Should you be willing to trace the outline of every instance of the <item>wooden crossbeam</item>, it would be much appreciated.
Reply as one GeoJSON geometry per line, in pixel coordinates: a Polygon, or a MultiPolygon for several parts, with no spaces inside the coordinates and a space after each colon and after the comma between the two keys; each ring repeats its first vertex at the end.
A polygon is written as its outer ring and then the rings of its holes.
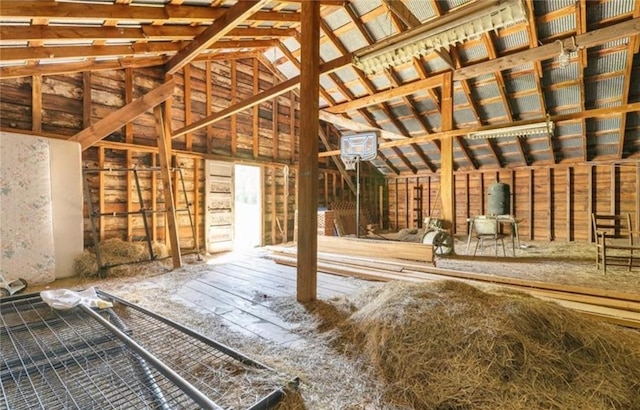
{"type": "Polygon", "coordinates": [[[256,11],[260,9],[268,0],[260,0],[256,1],[240,1],[227,10],[221,17],[215,20],[213,24],[200,34],[184,47],[173,57],[165,65],[165,70],[167,74],[174,74],[188,63],[195,57],[212,44],[219,40],[237,25],[245,20],[256,11]]]}
{"type": "MultiPolygon", "coordinates": [[[[39,0],[35,1],[2,1],[2,18],[19,18],[23,19],[42,18],[57,20],[76,20],[80,18],[90,20],[111,20],[139,22],[151,20],[160,23],[168,22],[177,23],[208,23],[221,17],[230,9],[221,7],[209,7],[178,5],[169,5],[162,7],[152,7],[121,4],[71,3],[39,0]]],[[[264,12],[258,11],[247,16],[246,20],[257,21],[300,22],[300,13],[270,12],[264,12]]]]}
{"type": "Polygon", "coordinates": [[[129,122],[140,116],[150,109],[165,101],[173,95],[175,82],[172,80],[167,82],[136,100],[115,111],[89,127],[72,136],[69,140],[79,142],[83,151],[97,142],[103,139],[129,122]]]}

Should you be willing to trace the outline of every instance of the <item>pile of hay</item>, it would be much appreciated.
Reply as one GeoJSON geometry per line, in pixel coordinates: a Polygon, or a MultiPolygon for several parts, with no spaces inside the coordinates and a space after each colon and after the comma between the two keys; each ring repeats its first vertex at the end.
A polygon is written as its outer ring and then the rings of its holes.
{"type": "Polygon", "coordinates": [[[594,321],[554,304],[521,294],[490,294],[460,282],[444,281],[427,283],[392,282],[370,295],[370,301],[350,317],[341,333],[351,335],[357,345],[369,358],[387,387],[385,397],[389,404],[421,409],[640,409],[640,336],[637,332],[594,321]]]}
{"type": "MultiPolygon", "coordinates": [[[[132,266],[126,265],[128,264],[150,260],[150,257],[147,242],[128,242],[115,238],[104,240],[99,245],[102,265],[109,268],[109,276],[128,276],[136,274],[139,269],[132,266]]],[[[89,277],[96,276],[99,272],[95,251],[96,250],[85,250],[74,259],[74,271],[76,275],[83,277],[89,277]]],[[[156,259],[162,259],[169,256],[169,251],[165,244],[153,241],[152,246],[156,259]]]]}

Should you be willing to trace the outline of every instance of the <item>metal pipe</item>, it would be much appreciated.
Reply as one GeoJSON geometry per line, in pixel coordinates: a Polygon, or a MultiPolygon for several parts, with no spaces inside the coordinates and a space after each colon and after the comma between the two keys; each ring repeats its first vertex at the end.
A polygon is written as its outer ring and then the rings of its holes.
{"type": "Polygon", "coordinates": [[[105,319],[87,305],[81,303],[79,307],[111,332],[126,345],[150,364],[182,390],[198,404],[204,409],[219,410],[224,409],[210,399],[194,386],[148,351],[124,333],[114,325],[105,319]]]}

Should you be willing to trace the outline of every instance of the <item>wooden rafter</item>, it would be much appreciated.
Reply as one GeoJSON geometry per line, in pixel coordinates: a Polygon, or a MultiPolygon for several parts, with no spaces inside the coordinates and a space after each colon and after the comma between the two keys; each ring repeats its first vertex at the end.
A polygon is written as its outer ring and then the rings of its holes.
{"type": "MultiPolygon", "coordinates": [[[[21,19],[42,18],[54,20],[76,20],[80,17],[87,20],[96,20],[100,22],[106,19],[124,22],[128,21],[137,23],[151,20],[156,22],[179,23],[203,23],[207,24],[214,20],[219,19],[230,8],[175,5],[167,5],[163,7],[150,7],[121,4],[69,3],[39,0],[41,1],[3,1],[2,8],[2,18],[17,18],[21,19]]],[[[247,16],[245,20],[300,22],[300,13],[294,13],[259,11],[247,16]]]]}
{"type": "MultiPolygon", "coordinates": [[[[417,168],[409,161],[401,150],[397,147],[392,147],[392,149],[396,155],[412,173],[415,174],[417,173],[417,168]]],[[[410,145],[411,148],[414,145],[410,145]]]]}
{"type": "Polygon", "coordinates": [[[413,151],[421,160],[424,165],[433,173],[435,173],[437,169],[435,165],[433,163],[426,155],[422,149],[416,144],[412,144],[414,145],[410,145],[410,146],[413,151]]]}
{"type": "MultiPolygon", "coordinates": [[[[622,104],[627,104],[629,99],[631,79],[632,75],[631,75],[633,66],[634,54],[638,50],[640,41],[640,34],[633,36],[630,39],[627,51],[626,67],[625,69],[626,73],[624,77],[622,104]]],[[[624,154],[624,148],[626,137],[627,114],[621,114],[620,123],[620,131],[618,143],[617,156],[618,159],[622,159],[624,154]]],[[[640,2],[637,1],[635,5],[633,14],[634,18],[640,17],[640,2]]]]}
{"type": "Polygon", "coordinates": [[[384,139],[390,140],[403,139],[407,138],[406,136],[388,131],[377,127],[369,126],[353,120],[334,114],[329,113],[325,111],[320,111],[320,119],[324,121],[346,129],[359,132],[374,131],[378,132],[379,136],[384,139]]]}
{"type": "Polygon", "coordinates": [[[212,44],[219,40],[223,37],[237,25],[244,21],[256,11],[260,9],[268,0],[238,2],[230,8],[219,18],[214,21],[214,23],[193,39],[193,41],[186,45],[173,57],[165,64],[165,70],[167,74],[173,74],[190,62],[195,57],[212,44]]]}
{"type": "MultiPolygon", "coordinates": [[[[581,0],[575,4],[576,26],[577,34],[582,34],[588,32],[587,8],[586,0],[581,0]]],[[[580,49],[578,52],[578,72],[580,83],[580,92],[582,96],[585,96],[585,83],[584,70],[588,63],[588,55],[586,49],[580,49]]],[[[582,157],[585,162],[588,161],[589,154],[588,151],[588,140],[586,130],[586,119],[581,119],[581,125],[583,132],[581,137],[582,141],[582,157]]],[[[581,112],[585,110],[585,99],[584,97],[580,99],[581,112]]],[[[550,137],[549,143],[552,147],[551,135],[550,137]]]]}
{"type": "Polygon", "coordinates": [[[474,160],[467,146],[463,141],[463,139],[459,136],[455,136],[454,139],[458,146],[461,150],[465,158],[470,165],[471,165],[472,169],[478,169],[478,166],[474,160]]]}
{"type": "Polygon", "coordinates": [[[400,174],[400,172],[390,161],[383,153],[379,150],[377,155],[378,157],[394,175],[396,175],[396,176],[400,174]]]}

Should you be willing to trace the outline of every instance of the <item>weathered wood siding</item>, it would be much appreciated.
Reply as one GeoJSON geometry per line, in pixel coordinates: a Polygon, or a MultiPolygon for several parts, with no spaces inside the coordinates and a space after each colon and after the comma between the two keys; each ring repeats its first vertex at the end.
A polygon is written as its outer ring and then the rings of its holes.
{"type": "MultiPolygon", "coordinates": [[[[455,234],[466,235],[466,218],[487,213],[487,196],[489,188],[495,181],[510,184],[511,200],[511,211],[520,221],[520,238],[531,240],[588,241],[591,237],[591,227],[590,216],[591,212],[608,213],[630,212],[636,228],[640,225],[640,164],[631,162],[568,166],[560,165],[547,168],[527,168],[495,171],[456,172],[454,181],[456,213],[455,234]]],[[[438,195],[439,177],[435,176],[401,177],[387,180],[387,187],[390,205],[388,221],[392,229],[415,227],[413,200],[414,187],[421,186],[423,190],[422,212],[424,216],[440,217],[440,207],[438,195]]]]}

